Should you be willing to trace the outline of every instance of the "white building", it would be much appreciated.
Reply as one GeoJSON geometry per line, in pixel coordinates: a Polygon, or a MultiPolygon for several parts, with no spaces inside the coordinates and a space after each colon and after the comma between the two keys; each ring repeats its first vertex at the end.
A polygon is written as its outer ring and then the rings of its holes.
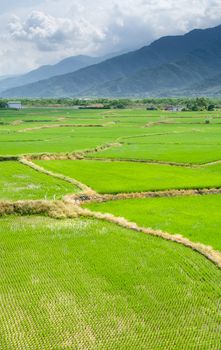
{"type": "Polygon", "coordinates": [[[10,101],[8,102],[7,103],[7,107],[11,109],[15,109],[19,110],[22,109],[22,103],[19,101],[10,101]]]}
{"type": "Polygon", "coordinates": [[[182,111],[183,107],[179,106],[167,106],[165,109],[165,111],[179,112],[182,111]]]}

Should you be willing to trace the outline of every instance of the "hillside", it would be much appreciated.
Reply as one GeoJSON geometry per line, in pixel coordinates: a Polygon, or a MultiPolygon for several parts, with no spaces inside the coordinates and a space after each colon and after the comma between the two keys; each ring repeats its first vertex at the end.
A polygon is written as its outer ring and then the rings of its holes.
{"type": "Polygon", "coordinates": [[[109,59],[103,62],[74,72],[44,80],[18,88],[8,89],[2,93],[2,97],[54,97],[77,96],[143,96],[149,95],[164,96],[180,94],[183,90],[188,94],[193,94],[191,87],[195,84],[206,81],[220,72],[221,56],[221,26],[203,30],[194,30],[182,36],[176,36],[164,37],[154,42],[150,45],[135,51],[109,59]]]}
{"type": "MultiPolygon", "coordinates": [[[[172,91],[172,95],[180,95],[185,91],[185,95],[193,94],[203,90],[208,92],[212,89],[214,84],[219,86],[221,90],[219,83],[214,76],[219,72],[219,68],[221,64],[221,50],[219,49],[221,42],[217,42],[208,49],[198,49],[187,55],[183,59],[179,61],[170,62],[153,69],[141,70],[130,76],[106,83],[101,87],[104,95],[120,96],[141,95],[146,96],[150,95],[161,96],[170,96],[172,91]]],[[[100,92],[98,90],[95,94],[100,92]]]]}
{"type": "Polygon", "coordinates": [[[199,90],[200,92],[200,94],[204,96],[209,96],[216,97],[221,96],[221,73],[220,73],[209,77],[200,82],[195,84],[192,86],[191,87],[192,95],[196,95],[199,90]]]}
{"type": "Polygon", "coordinates": [[[104,57],[93,57],[81,55],[77,56],[69,57],[61,61],[54,65],[46,65],[42,66],[23,75],[18,76],[14,77],[8,77],[0,79],[0,92],[7,89],[20,86],[31,83],[36,82],[43,79],[48,79],[54,76],[57,76],[73,72],[86,67],[102,61],[106,58],[104,57]]]}

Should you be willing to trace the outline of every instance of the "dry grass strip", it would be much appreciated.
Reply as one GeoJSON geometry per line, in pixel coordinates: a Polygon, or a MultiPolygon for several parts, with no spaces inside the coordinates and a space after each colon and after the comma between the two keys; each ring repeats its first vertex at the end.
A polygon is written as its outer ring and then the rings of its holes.
{"type": "Polygon", "coordinates": [[[135,135],[124,137],[119,137],[118,140],[119,140],[126,144],[132,144],[134,143],[125,142],[125,141],[136,138],[141,138],[148,137],[159,136],[166,135],[183,134],[183,132],[160,132],[156,133],[146,134],[139,135],[135,135]]]}
{"type": "MultiPolygon", "coordinates": [[[[186,122],[180,121],[182,122],[176,122],[171,119],[176,118],[177,117],[175,117],[167,117],[170,118],[170,120],[166,119],[162,121],[152,122],[147,123],[144,127],[148,128],[156,125],[166,124],[175,125],[203,125],[207,124],[203,121],[191,122],[186,122]]],[[[221,124],[221,123],[216,123],[216,125],[219,124],[221,124]]],[[[182,118],[184,117],[180,117],[180,119],[182,118]]]]}
{"type": "Polygon", "coordinates": [[[20,133],[32,131],[44,129],[62,128],[63,127],[73,127],[71,128],[78,127],[105,127],[105,125],[103,124],[55,124],[51,125],[44,125],[37,127],[23,129],[18,131],[20,133]]]}
{"type": "MultiPolygon", "coordinates": [[[[104,157],[106,158],[98,157],[100,158],[95,157],[91,158],[85,156],[88,154],[84,154],[86,155],[80,158],[71,158],[74,159],[81,159],[90,160],[94,161],[94,160],[98,161],[107,162],[122,162],[150,164],[155,164],[173,166],[187,168],[199,168],[216,165],[217,164],[221,164],[221,160],[218,160],[206,163],[201,164],[193,163],[181,163],[168,161],[152,160],[136,159],[130,158],[132,159],[124,158],[110,158],[104,157]]],[[[118,143],[119,147],[123,145],[123,144],[118,143]]],[[[91,153],[96,153],[94,152],[88,152],[91,153]]]]}
{"type": "Polygon", "coordinates": [[[118,147],[122,146],[122,144],[117,142],[113,143],[111,143],[98,146],[92,149],[88,149],[80,151],[69,153],[43,153],[29,154],[25,154],[21,157],[24,159],[31,160],[77,160],[84,159],[84,158],[87,154],[100,152],[101,151],[107,150],[111,148],[118,147]]]}
{"type": "Polygon", "coordinates": [[[200,167],[211,166],[218,164],[220,164],[221,162],[221,160],[218,160],[214,161],[206,163],[200,165],[200,167]]]}
{"type": "MultiPolygon", "coordinates": [[[[165,122],[161,122],[161,124],[165,124],[176,125],[204,125],[207,123],[205,122],[182,122],[184,121],[178,122],[171,121],[167,121],[165,122]]],[[[216,125],[217,125],[221,124],[221,123],[216,123],[216,125]]]]}
{"type": "Polygon", "coordinates": [[[92,158],[88,157],[84,157],[85,160],[93,160],[105,162],[130,162],[135,163],[154,164],[165,165],[172,166],[190,168],[196,168],[205,166],[208,164],[202,164],[204,165],[199,164],[189,163],[182,163],[172,162],[153,160],[136,159],[132,158],[128,159],[129,158],[112,158],[104,157],[106,158],[98,157],[100,158],[94,157],[92,158]]]}
{"type": "Polygon", "coordinates": [[[19,161],[22,164],[26,166],[28,166],[37,171],[45,174],[62,180],[70,183],[79,188],[83,193],[87,195],[92,196],[96,194],[96,192],[94,191],[89,187],[74,179],[58,173],[55,173],[51,171],[47,170],[40,166],[34,163],[29,160],[24,158],[20,158],[19,161]]]}
{"type": "Polygon", "coordinates": [[[170,121],[165,119],[166,120],[161,121],[163,120],[159,120],[155,122],[148,122],[148,123],[144,125],[144,128],[149,128],[156,125],[166,124],[170,124],[170,121]]]}
{"type": "Polygon", "coordinates": [[[214,195],[221,194],[221,188],[205,188],[201,189],[191,189],[185,190],[187,189],[173,190],[156,191],[140,192],[129,193],[107,194],[100,194],[96,193],[92,194],[92,196],[84,194],[80,194],[66,195],[63,199],[73,201],[77,204],[80,205],[84,203],[100,202],[104,202],[118,200],[136,199],[153,198],[168,197],[191,196],[210,195],[214,195]]]}
{"type": "Polygon", "coordinates": [[[59,201],[35,200],[37,201],[31,200],[23,201],[19,201],[15,202],[9,201],[0,201],[0,216],[13,215],[18,215],[22,216],[29,215],[42,215],[47,216],[58,219],[67,218],[67,217],[72,218],[77,217],[78,215],[73,205],[59,201]]]}

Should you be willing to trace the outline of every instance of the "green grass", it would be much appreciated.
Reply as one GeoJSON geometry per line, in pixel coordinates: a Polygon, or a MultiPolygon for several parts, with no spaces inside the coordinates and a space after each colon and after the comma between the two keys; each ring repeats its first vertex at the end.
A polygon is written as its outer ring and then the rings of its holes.
{"type": "Polygon", "coordinates": [[[93,117],[93,119],[99,119],[102,112],[101,110],[77,110],[70,108],[25,108],[19,111],[11,110],[0,110],[0,122],[5,122],[5,123],[16,120],[21,120],[28,121],[32,120],[43,121],[47,119],[52,121],[57,119],[61,117],[72,118],[85,118],[89,117],[89,118],[93,117]]]}
{"type": "MultiPolygon", "coordinates": [[[[160,111],[150,112],[144,110],[83,110],[47,108],[43,109],[25,109],[19,112],[13,111],[0,111],[0,122],[6,125],[0,125],[0,155],[14,155],[32,153],[42,153],[47,152],[52,153],[71,152],[94,148],[105,143],[116,142],[123,142],[122,147],[118,150],[114,149],[90,155],[92,157],[100,157],[128,159],[158,160],[171,162],[198,163],[203,163],[216,160],[221,158],[220,130],[221,126],[217,124],[204,125],[188,125],[182,124],[182,120],[195,121],[220,116],[219,112],[207,113],[168,113],[160,111]],[[73,128],[69,127],[27,131],[22,133],[20,131],[27,128],[56,124],[73,124],[73,128]],[[173,121],[173,119],[178,120],[179,124],[167,125],[169,124],[153,125],[145,129],[144,126],[149,123],[168,120],[173,121]],[[75,128],[74,124],[88,124],[107,124],[102,128],[90,127],[75,128]],[[10,124],[18,120],[23,123],[19,125],[10,124]]],[[[220,120],[213,118],[214,121],[220,120]]]]}
{"type": "Polygon", "coordinates": [[[178,145],[168,144],[157,144],[159,145],[149,144],[145,145],[139,144],[134,144],[132,145],[124,145],[118,149],[111,149],[94,154],[90,154],[89,157],[94,158],[123,159],[121,160],[138,160],[171,162],[180,163],[192,164],[196,163],[202,164],[214,161],[221,160],[221,145],[204,145],[206,146],[198,145],[188,145],[182,144],[178,145]]]}
{"type": "Polygon", "coordinates": [[[221,131],[221,125],[198,126],[186,125],[182,126],[178,125],[161,125],[159,126],[154,126],[146,129],[147,136],[128,138],[130,139],[124,138],[123,140],[127,144],[162,144],[183,145],[221,145],[220,137],[221,131]]]}
{"type": "Polygon", "coordinates": [[[137,199],[113,201],[99,204],[94,203],[89,205],[90,208],[96,211],[106,212],[115,214],[117,216],[122,216],[131,221],[136,222],[139,226],[149,227],[162,230],[174,234],[181,234],[193,241],[203,243],[221,251],[221,218],[220,214],[221,210],[221,195],[209,195],[207,196],[192,196],[168,198],[159,198],[137,199]]]}
{"type": "MultiPolygon", "coordinates": [[[[86,184],[95,190],[100,193],[138,192],[153,190],[178,189],[213,187],[221,187],[221,164],[202,168],[188,168],[173,166],[154,164],[149,164],[126,162],[110,162],[83,160],[84,161],[61,160],[53,160],[51,161],[36,161],[36,163],[47,169],[67,175],[76,179],[86,184]]],[[[117,146],[116,150],[120,149],[117,146]]]]}
{"type": "Polygon", "coordinates": [[[192,117],[185,118],[185,116],[183,117],[170,117],[168,118],[171,123],[188,123],[197,124],[199,123],[206,124],[206,121],[209,120],[209,123],[212,124],[220,124],[221,122],[221,117],[215,117],[215,118],[211,116],[197,117],[192,116],[192,117]]]}
{"type": "Polygon", "coordinates": [[[131,126],[121,126],[115,125],[109,125],[105,127],[84,127],[78,128],[73,126],[73,128],[69,127],[35,130],[21,133],[18,129],[16,133],[14,130],[10,131],[7,129],[0,130],[0,155],[12,155],[49,152],[52,153],[71,152],[94,148],[97,146],[116,141],[118,138],[129,135],[133,136],[142,134],[144,129],[131,126]]]}
{"type": "Polygon", "coordinates": [[[81,219],[60,221],[40,217],[20,218],[11,217],[0,219],[1,278],[0,283],[0,348],[5,350],[84,349],[97,350],[106,349],[127,350],[204,349],[217,350],[221,347],[220,334],[220,309],[221,272],[213,264],[197,253],[180,245],[157,238],[140,234],[101,221],[81,219]]]}
{"type": "Polygon", "coordinates": [[[53,153],[70,152],[82,150],[95,147],[98,145],[112,141],[111,133],[104,135],[100,130],[105,128],[66,128],[61,128],[49,129],[35,130],[24,133],[13,133],[1,135],[0,148],[0,155],[12,155],[36,153],[41,153],[48,152],[53,153]]]}
{"type": "Polygon", "coordinates": [[[156,125],[149,128],[142,128],[144,134],[137,137],[121,137],[122,147],[119,149],[111,149],[94,154],[88,155],[92,158],[96,157],[97,158],[131,159],[172,162],[185,163],[205,163],[221,159],[221,145],[220,141],[221,127],[220,125],[184,125],[180,124],[174,125],[160,124],[162,125],[156,125]]]}
{"type": "Polygon", "coordinates": [[[76,187],[71,184],[66,182],[38,172],[34,170],[15,161],[7,161],[5,162],[0,162],[0,200],[9,200],[42,199],[60,199],[63,195],[73,193],[79,191],[76,187]]]}

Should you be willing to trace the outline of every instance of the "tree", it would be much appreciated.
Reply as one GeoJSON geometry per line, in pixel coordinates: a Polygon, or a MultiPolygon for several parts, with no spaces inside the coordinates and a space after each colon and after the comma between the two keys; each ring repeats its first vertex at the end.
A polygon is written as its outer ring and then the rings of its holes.
{"type": "Polygon", "coordinates": [[[214,111],[215,109],[215,105],[214,104],[210,104],[208,107],[208,111],[214,111]]]}
{"type": "Polygon", "coordinates": [[[0,109],[3,109],[7,107],[7,103],[4,101],[0,101],[0,109]]]}
{"type": "Polygon", "coordinates": [[[206,98],[202,97],[198,98],[196,98],[196,105],[198,106],[199,110],[207,110],[208,108],[208,100],[206,98]]]}

